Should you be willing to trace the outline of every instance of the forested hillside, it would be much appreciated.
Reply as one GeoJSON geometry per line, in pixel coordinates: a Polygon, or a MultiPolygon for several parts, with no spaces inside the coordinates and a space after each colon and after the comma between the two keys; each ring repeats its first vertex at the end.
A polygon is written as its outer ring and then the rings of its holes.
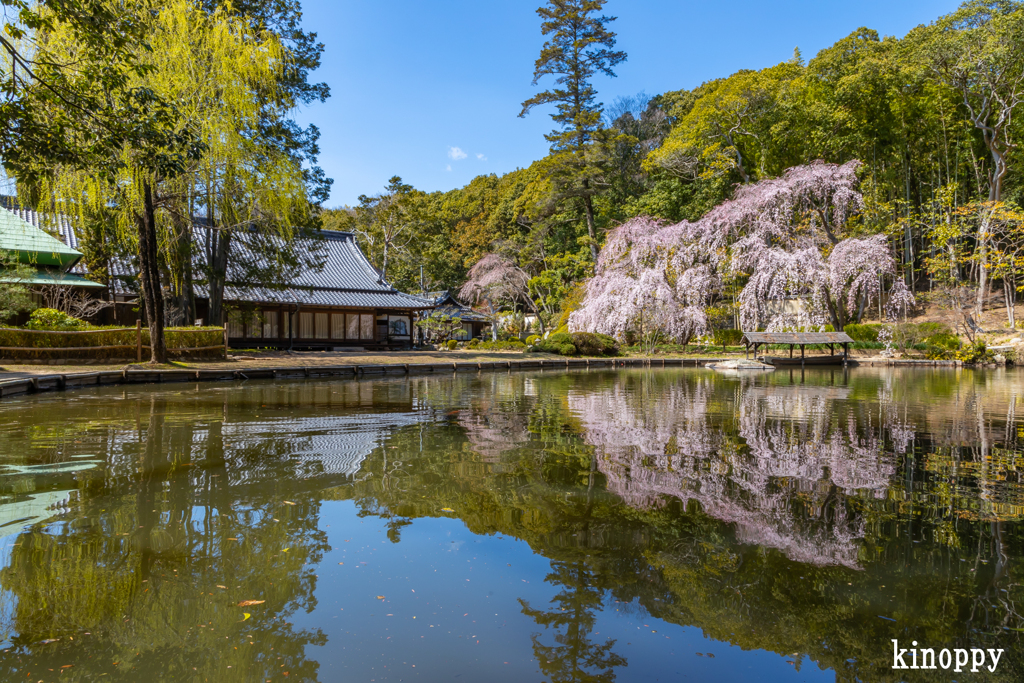
{"type": "MultiPolygon", "coordinates": [[[[424,289],[458,288],[483,254],[496,253],[529,276],[529,297],[519,297],[518,306],[537,309],[549,326],[565,321],[563,308],[575,308],[583,295],[579,284],[594,272],[593,244],[603,245],[610,231],[636,217],[647,216],[663,222],[698,221],[738,190],[819,160],[839,166],[858,159],[856,189],[864,198],[835,239],[883,235],[895,258],[899,276],[922,304],[939,287],[973,305],[979,285],[988,307],[1016,294],[1019,249],[1024,243],[1019,205],[1024,201],[1020,171],[1020,101],[1024,92],[1024,4],[1010,0],[971,1],[949,16],[929,19],[903,37],[884,37],[864,26],[807,60],[797,49],[789,60],[761,70],[745,70],[709,80],[693,89],[620,98],[602,107],[586,73],[580,82],[590,88],[591,102],[566,118],[564,106],[556,110],[551,154],[527,167],[499,176],[479,176],[464,188],[425,194],[394,179],[385,194],[364,198],[350,211],[326,211],[325,224],[359,230],[379,266],[388,248],[388,277],[411,292],[424,289]],[[588,204],[593,213],[594,239],[588,234],[588,204]],[[405,226],[388,238],[386,224],[405,226]],[[582,144],[574,137],[582,127],[586,134],[582,144]]],[[[553,2],[539,11],[549,24],[576,12],[595,21],[603,3],[553,2]]],[[[732,272],[708,303],[729,308],[750,273],[732,272]]],[[[560,69],[540,71],[540,86],[557,75],[574,74],[564,63],[560,69]]],[[[797,215],[791,228],[795,233],[814,216],[797,215]]],[[[612,50],[614,33],[610,45],[592,44],[590,50],[612,50]]],[[[554,36],[544,50],[558,49],[554,36]]]]}

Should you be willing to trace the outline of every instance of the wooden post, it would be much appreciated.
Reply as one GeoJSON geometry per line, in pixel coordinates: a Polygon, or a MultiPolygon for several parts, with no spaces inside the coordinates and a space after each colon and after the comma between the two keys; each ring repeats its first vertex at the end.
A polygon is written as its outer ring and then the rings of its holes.
{"type": "Polygon", "coordinates": [[[228,324],[226,321],[223,326],[224,357],[226,361],[228,357],[228,353],[229,331],[228,324]]]}
{"type": "Polygon", "coordinates": [[[834,344],[829,344],[830,352],[830,356],[834,356],[835,355],[834,350],[834,344]]]}
{"type": "Polygon", "coordinates": [[[141,319],[137,319],[136,324],[136,340],[137,362],[142,363],[142,344],[141,323],[141,319]]]}
{"type": "Polygon", "coordinates": [[[801,345],[801,365],[802,369],[804,367],[805,357],[805,350],[806,346],[805,345],[801,345]]]}
{"type": "Polygon", "coordinates": [[[792,344],[790,344],[790,359],[794,358],[793,357],[794,351],[794,345],[792,344]]]}

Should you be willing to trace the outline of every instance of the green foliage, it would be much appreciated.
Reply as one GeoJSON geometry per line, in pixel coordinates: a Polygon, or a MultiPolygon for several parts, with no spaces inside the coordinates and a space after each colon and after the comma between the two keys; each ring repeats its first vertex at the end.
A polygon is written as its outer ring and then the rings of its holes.
{"type": "Polygon", "coordinates": [[[92,328],[90,324],[83,320],[78,319],[57,310],[49,308],[41,308],[36,310],[31,314],[25,328],[39,330],[82,330],[92,328]]]}
{"type": "Polygon", "coordinates": [[[577,350],[573,342],[571,334],[563,332],[551,333],[547,338],[538,342],[533,348],[537,351],[551,353],[566,356],[576,356],[577,350]]]}
{"type": "Polygon", "coordinates": [[[416,325],[423,329],[428,340],[448,340],[457,330],[461,329],[462,323],[460,316],[441,313],[434,311],[427,317],[417,321],[416,325]]]}
{"type": "Polygon", "coordinates": [[[578,332],[574,333],[562,332],[551,333],[546,339],[540,339],[532,348],[537,351],[551,353],[564,356],[574,356],[578,355],[591,356],[617,356],[620,352],[619,346],[615,339],[607,335],[578,332]]]}
{"type": "Polygon", "coordinates": [[[532,346],[539,342],[543,338],[538,335],[529,335],[524,342],[528,346],[532,346]]]}
{"type": "Polygon", "coordinates": [[[883,326],[879,324],[848,324],[844,326],[843,331],[855,341],[866,342],[877,342],[879,333],[883,326]]]}
{"type": "Polygon", "coordinates": [[[32,310],[35,306],[28,288],[24,283],[35,276],[35,268],[20,263],[15,259],[7,257],[4,253],[0,253],[0,273],[4,281],[0,282],[0,324],[4,323],[21,313],[32,310]]]}
{"type": "Polygon", "coordinates": [[[574,332],[571,336],[573,346],[575,346],[578,354],[586,356],[615,356],[619,355],[619,346],[616,340],[612,337],[607,335],[582,332],[574,332]]]}
{"type": "MultiPolygon", "coordinates": [[[[56,326],[45,329],[0,329],[0,348],[32,349],[27,351],[0,351],[4,357],[18,359],[76,358],[99,359],[136,359],[137,332],[134,328],[92,326],[50,309],[42,309],[53,312],[44,314],[43,318],[56,326]],[[69,348],[99,347],[118,347],[106,349],[65,350],[69,348]],[[76,332],[73,334],[64,334],[60,332],[76,332]],[[39,333],[48,331],[54,334],[39,333]]],[[[183,327],[165,329],[168,349],[173,355],[193,357],[222,357],[223,328],[209,328],[183,327]]],[[[149,329],[143,327],[141,331],[143,347],[150,344],[149,329]]]]}
{"type": "Polygon", "coordinates": [[[446,345],[448,350],[453,351],[458,347],[459,343],[457,340],[452,339],[447,341],[445,345],[446,345]]]}
{"type": "Polygon", "coordinates": [[[479,342],[474,346],[467,345],[467,348],[471,348],[489,351],[524,351],[527,345],[523,342],[514,338],[513,340],[485,341],[479,342]]]}
{"type": "Polygon", "coordinates": [[[933,360],[958,360],[967,365],[990,362],[994,361],[994,354],[989,350],[984,342],[979,341],[972,344],[963,344],[955,347],[936,344],[928,346],[926,357],[933,360]]]}
{"type": "Polygon", "coordinates": [[[717,329],[712,332],[712,337],[716,346],[736,346],[740,344],[744,333],[740,330],[732,329],[717,329]]]}

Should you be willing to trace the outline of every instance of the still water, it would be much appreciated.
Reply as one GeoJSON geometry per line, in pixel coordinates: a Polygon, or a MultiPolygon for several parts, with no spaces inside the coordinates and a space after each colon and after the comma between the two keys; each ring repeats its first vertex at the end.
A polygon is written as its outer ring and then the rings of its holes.
{"type": "Polygon", "coordinates": [[[1020,479],[1024,424],[1014,412],[1024,390],[1024,371],[833,369],[733,376],[700,369],[503,373],[375,380],[267,382],[103,388],[0,402],[0,681],[46,681],[751,681],[1019,680],[1023,678],[1024,483],[1020,479]],[[893,671],[893,638],[906,647],[1004,649],[996,672],[893,671]]]}

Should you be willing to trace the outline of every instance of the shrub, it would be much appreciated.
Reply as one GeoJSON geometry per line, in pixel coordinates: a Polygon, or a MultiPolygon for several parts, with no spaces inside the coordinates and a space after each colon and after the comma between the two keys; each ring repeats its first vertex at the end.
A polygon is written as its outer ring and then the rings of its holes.
{"type": "Polygon", "coordinates": [[[32,312],[25,327],[29,329],[40,330],[64,331],[89,329],[93,326],[88,323],[57,310],[49,308],[41,308],[32,312]]]}
{"type": "Polygon", "coordinates": [[[529,335],[524,343],[528,346],[532,346],[539,342],[542,338],[537,335],[529,335]]]}
{"type": "Polygon", "coordinates": [[[844,326],[844,332],[850,336],[854,341],[865,342],[878,342],[878,335],[883,326],[879,324],[849,324],[844,326]]]}
{"type": "Polygon", "coordinates": [[[925,338],[925,342],[928,346],[950,350],[957,350],[961,348],[963,344],[959,337],[950,333],[939,333],[925,338]]]}
{"type": "Polygon", "coordinates": [[[453,339],[447,341],[446,345],[448,349],[448,350],[453,351],[458,347],[458,341],[453,339]]]}
{"type": "Polygon", "coordinates": [[[571,333],[571,343],[579,354],[589,356],[593,356],[618,355],[619,351],[618,345],[615,339],[607,335],[582,332],[571,333]]]}
{"type": "Polygon", "coordinates": [[[737,346],[741,344],[743,333],[741,330],[733,329],[721,329],[713,331],[713,338],[715,345],[724,347],[729,346],[737,346]]]}
{"type": "Polygon", "coordinates": [[[551,334],[545,339],[538,340],[534,346],[534,350],[566,356],[584,355],[595,356],[614,356],[619,354],[619,347],[617,341],[608,335],[578,332],[576,333],[556,332],[551,334]]]}
{"type": "Polygon", "coordinates": [[[519,340],[500,340],[498,341],[489,341],[480,343],[478,348],[485,350],[502,351],[504,350],[519,351],[525,350],[526,344],[519,340]]]}
{"type": "Polygon", "coordinates": [[[978,343],[965,345],[961,344],[954,348],[944,347],[936,345],[930,345],[927,352],[927,358],[934,360],[959,360],[966,364],[973,364],[992,361],[994,357],[993,353],[987,349],[985,342],[976,342],[978,343]]]}
{"type": "Polygon", "coordinates": [[[466,343],[466,347],[470,349],[474,349],[481,345],[481,341],[477,338],[473,338],[466,343]]]}
{"type": "Polygon", "coordinates": [[[952,334],[952,330],[945,324],[936,322],[926,322],[917,324],[922,336],[926,337],[938,335],[948,335],[952,334]]]}
{"type": "Polygon", "coordinates": [[[555,332],[544,339],[538,342],[535,348],[540,351],[568,356],[576,355],[576,348],[573,343],[572,336],[566,332],[555,332]]]}

